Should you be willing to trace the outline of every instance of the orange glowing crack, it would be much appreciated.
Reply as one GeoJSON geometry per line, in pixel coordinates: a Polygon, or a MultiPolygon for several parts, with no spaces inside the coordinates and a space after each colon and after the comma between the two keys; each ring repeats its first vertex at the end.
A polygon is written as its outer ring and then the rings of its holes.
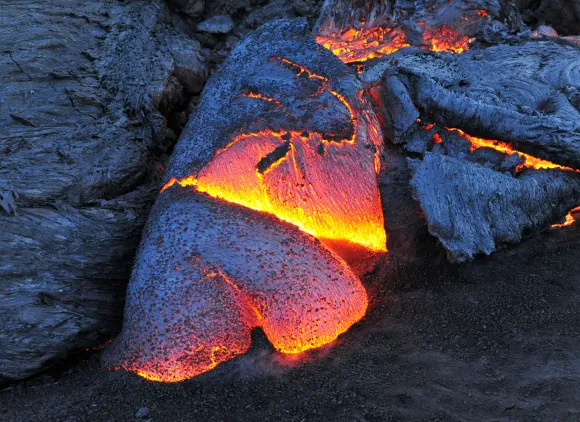
{"type": "MultiPolygon", "coordinates": [[[[379,165],[379,158],[377,153],[356,142],[360,127],[355,111],[343,95],[329,88],[329,79],[285,58],[273,56],[272,60],[277,60],[295,70],[298,76],[302,75],[322,81],[324,88],[342,103],[348,111],[353,127],[353,135],[341,143],[326,139],[317,133],[309,133],[305,136],[303,131],[278,132],[271,130],[238,134],[224,149],[218,150],[207,166],[200,170],[196,177],[191,175],[181,179],[172,178],[162,187],[161,192],[176,184],[185,187],[194,187],[199,191],[259,211],[270,213],[320,239],[343,240],[358,244],[374,251],[386,251],[386,236],[376,178],[379,165]],[[261,174],[257,169],[257,163],[286,141],[291,144],[286,155],[276,160],[261,174]],[[325,144],[323,155],[318,152],[319,144],[325,144]]],[[[377,152],[381,142],[379,129],[369,123],[366,127],[377,152]]],[[[250,98],[262,99],[269,98],[255,92],[250,98]]],[[[374,122],[369,116],[365,115],[367,121],[374,122]]],[[[362,92],[358,93],[362,103],[362,92]]]]}
{"type": "Polygon", "coordinates": [[[463,138],[467,140],[471,143],[470,150],[473,151],[479,148],[485,147],[494,149],[501,152],[511,155],[516,154],[523,158],[524,162],[515,170],[520,172],[523,168],[542,169],[556,169],[580,172],[580,170],[576,170],[572,168],[560,165],[522,152],[517,150],[509,143],[499,141],[473,137],[459,129],[453,128],[445,128],[458,134],[463,138]]]}
{"type": "MultiPolygon", "coordinates": [[[[224,281],[235,290],[240,293],[242,293],[242,289],[230,278],[223,273],[220,268],[216,268],[217,274],[213,275],[214,278],[218,273],[224,281]]],[[[262,314],[258,311],[257,307],[252,304],[250,300],[244,297],[247,306],[253,313],[256,320],[255,325],[261,325],[262,319],[262,314]]],[[[205,276],[208,277],[208,275],[205,276]]]]}
{"type": "Polygon", "coordinates": [[[283,106],[280,101],[274,98],[265,96],[259,93],[251,92],[246,92],[241,95],[248,98],[259,99],[272,103],[277,107],[279,108],[283,108],[283,106]]]}
{"type": "MultiPolygon", "coordinates": [[[[463,138],[467,140],[471,143],[470,150],[474,151],[481,147],[491,148],[510,155],[517,154],[524,159],[523,163],[516,168],[516,172],[520,172],[523,168],[538,169],[557,169],[567,171],[572,171],[580,173],[580,170],[575,169],[559,165],[549,161],[541,159],[514,149],[510,143],[484,139],[471,136],[459,129],[449,128],[445,128],[457,133],[463,138]]],[[[564,222],[560,224],[555,224],[550,227],[554,228],[558,228],[572,225],[576,220],[575,214],[580,212],[580,206],[570,211],[567,215],[564,222]]],[[[440,143],[442,139],[436,133],[433,137],[436,143],[440,143]],[[434,137],[439,137],[439,142],[434,137]]]]}
{"type": "Polygon", "coordinates": [[[300,75],[305,74],[311,79],[318,79],[324,82],[329,82],[328,78],[317,74],[312,72],[307,68],[289,60],[285,58],[277,56],[273,56],[270,60],[277,60],[285,64],[289,67],[297,71],[297,76],[302,76],[300,75]]]}
{"type": "Polygon", "coordinates": [[[566,215],[564,223],[558,224],[554,224],[550,227],[555,228],[559,228],[569,226],[575,223],[578,216],[574,215],[580,213],[580,207],[577,207],[573,209],[566,215]]]}

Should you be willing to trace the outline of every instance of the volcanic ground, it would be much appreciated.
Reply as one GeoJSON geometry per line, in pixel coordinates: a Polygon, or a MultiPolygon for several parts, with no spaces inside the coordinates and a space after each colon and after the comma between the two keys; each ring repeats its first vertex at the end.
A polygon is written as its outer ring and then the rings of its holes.
{"type": "Polygon", "coordinates": [[[367,285],[373,302],[367,316],[330,346],[301,355],[294,362],[273,351],[261,332],[254,332],[254,343],[249,353],[219,366],[216,370],[180,384],[165,384],[146,381],[130,373],[106,371],[99,362],[101,351],[90,351],[80,357],[75,367],[58,370],[24,382],[3,386],[0,395],[0,421],[115,421],[138,420],[167,421],[243,421],[247,420],[308,421],[326,420],[363,421],[412,420],[422,421],[517,420],[578,420],[580,416],[580,317],[577,311],[580,301],[580,226],[576,224],[529,238],[521,244],[463,266],[428,267],[411,271],[402,266],[392,272],[381,289],[367,285]]]}

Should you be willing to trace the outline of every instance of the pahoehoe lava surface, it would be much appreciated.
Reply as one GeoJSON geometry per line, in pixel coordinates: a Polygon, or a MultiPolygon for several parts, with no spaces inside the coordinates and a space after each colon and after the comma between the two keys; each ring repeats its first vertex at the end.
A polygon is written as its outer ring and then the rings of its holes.
{"type": "Polygon", "coordinates": [[[123,332],[106,353],[105,360],[110,367],[120,367],[134,372],[148,379],[162,381],[180,381],[214,368],[218,364],[246,351],[250,347],[250,329],[260,326],[277,349],[287,353],[299,352],[328,343],[365,315],[367,304],[367,296],[362,284],[343,261],[325,248],[318,240],[271,216],[232,204],[226,206],[220,201],[186,189],[173,189],[161,195],[155,205],[145,232],[128,292],[123,332]]]}
{"type": "Polygon", "coordinates": [[[251,328],[261,327],[276,349],[286,353],[298,353],[330,343],[366,314],[368,296],[357,277],[342,259],[329,250],[319,240],[348,242],[380,253],[387,249],[377,177],[382,149],[381,130],[360,83],[344,63],[316,43],[305,20],[281,20],[263,26],[236,47],[222,68],[210,79],[197,109],[176,147],[166,172],[165,184],[147,224],[129,286],[123,331],[104,359],[110,368],[130,370],[150,380],[171,382],[191,378],[249,349],[251,328]],[[218,199],[207,199],[202,193],[218,199]]]}

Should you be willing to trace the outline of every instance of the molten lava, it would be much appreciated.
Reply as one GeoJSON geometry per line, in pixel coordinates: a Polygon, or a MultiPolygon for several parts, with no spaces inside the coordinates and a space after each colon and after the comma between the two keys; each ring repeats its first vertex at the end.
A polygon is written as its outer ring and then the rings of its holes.
{"type": "Polygon", "coordinates": [[[434,10],[427,8],[435,15],[426,21],[417,21],[416,25],[422,33],[423,43],[418,42],[412,43],[410,35],[391,18],[385,15],[376,21],[377,17],[362,18],[350,27],[335,27],[331,20],[321,27],[316,38],[318,43],[331,51],[345,63],[358,63],[391,54],[402,48],[414,45],[429,49],[436,52],[441,51],[460,53],[467,51],[470,45],[475,39],[467,35],[475,33],[475,26],[489,17],[489,13],[482,9],[473,10],[462,12],[456,21],[446,24],[433,22],[433,18],[437,15],[434,10]]]}
{"type": "Polygon", "coordinates": [[[443,26],[432,28],[425,28],[423,34],[425,43],[429,46],[428,48],[432,51],[438,52],[439,51],[445,51],[457,53],[461,53],[469,50],[469,46],[476,38],[470,38],[454,28],[453,26],[441,25],[443,26]]]}
{"type": "Polygon", "coordinates": [[[186,190],[172,189],[158,199],[163,205],[153,210],[153,221],[144,232],[144,238],[128,292],[123,332],[107,352],[111,367],[126,369],[152,381],[175,382],[190,378],[212,369],[221,363],[246,352],[250,346],[252,329],[260,326],[277,351],[294,354],[330,343],[366,314],[368,300],[364,287],[345,262],[315,239],[289,224],[283,223],[273,217],[231,204],[225,207],[223,201],[186,190]]]}
{"type": "MultiPolygon", "coordinates": [[[[342,32],[330,35],[318,35],[316,39],[318,43],[331,51],[345,63],[363,62],[375,58],[391,54],[400,49],[411,45],[407,40],[407,36],[401,28],[379,27],[358,29],[350,28],[342,32]]],[[[423,28],[423,34],[424,42],[431,51],[447,51],[457,53],[461,53],[468,50],[474,39],[467,36],[453,26],[442,25],[437,27],[425,27],[424,22],[418,22],[419,26],[423,28]]]]}
{"type": "MultiPolygon", "coordinates": [[[[356,139],[360,134],[371,141],[376,152],[381,150],[381,141],[377,123],[367,114],[358,117],[349,102],[339,93],[329,88],[328,79],[284,58],[272,58],[292,68],[298,76],[303,75],[321,82],[321,92],[328,91],[346,108],[354,129],[352,135],[339,142],[325,139],[320,134],[297,131],[276,132],[271,130],[237,135],[227,146],[216,153],[208,165],[195,176],[189,176],[179,181],[173,178],[163,187],[162,191],[176,183],[184,187],[195,186],[198,191],[256,210],[267,212],[295,225],[304,231],[320,239],[342,240],[361,245],[375,251],[386,251],[386,237],[376,178],[378,170],[378,155],[356,139]]],[[[279,104],[278,100],[266,97],[258,93],[246,93],[245,97],[279,104]]]]}
{"type": "Polygon", "coordinates": [[[449,130],[458,133],[463,138],[467,140],[471,143],[470,149],[473,151],[479,148],[490,148],[509,155],[518,154],[523,159],[523,163],[517,167],[516,171],[520,171],[525,168],[540,169],[557,169],[569,171],[575,171],[580,172],[580,170],[576,170],[569,167],[562,166],[547,160],[541,159],[517,150],[509,143],[499,141],[473,137],[459,129],[451,128],[446,128],[449,130]]]}
{"type": "Polygon", "coordinates": [[[578,207],[573,209],[566,215],[565,220],[563,223],[559,224],[555,224],[550,227],[554,228],[557,228],[569,226],[575,223],[580,215],[578,216],[575,214],[580,214],[580,207],[578,207]]]}
{"type": "Polygon", "coordinates": [[[401,29],[385,27],[376,27],[374,28],[365,28],[357,29],[351,28],[343,32],[336,35],[318,35],[316,38],[317,42],[331,51],[345,63],[360,62],[390,54],[402,48],[410,46],[406,39],[406,35],[401,29]]]}
{"type": "MultiPolygon", "coordinates": [[[[171,382],[193,377],[247,350],[251,341],[250,331],[259,326],[279,352],[294,354],[330,343],[365,315],[369,303],[363,286],[339,254],[346,251],[386,251],[386,237],[377,180],[382,142],[378,119],[365,104],[362,90],[349,99],[332,87],[329,79],[283,57],[271,57],[274,61],[297,76],[310,79],[314,93],[304,101],[319,101],[322,106],[338,110],[348,124],[343,135],[324,135],[315,131],[262,129],[258,131],[238,133],[197,172],[181,179],[172,178],[162,187],[162,192],[173,186],[192,187],[210,197],[188,191],[172,190],[159,198],[177,208],[165,222],[163,214],[156,217],[157,231],[149,229],[141,253],[148,256],[147,260],[139,259],[135,274],[143,273],[142,284],[134,284],[126,314],[135,318],[124,322],[131,329],[120,341],[119,350],[131,350],[130,345],[143,343],[152,338],[157,340],[142,349],[129,351],[118,360],[120,366],[150,380],[171,382]],[[138,296],[154,290],[145,283],[157,281],[151,274],[160,274],[160,279],[171,280],[171,288],[160,290],[152,305],[138,296]],[[171,312],[160,304],[179,306],[180,313],[171,312]],[[163,255],[161,250],[173,250],[170,259],[163,255]],[[256,213],[248,209],[265,212],[278,218],[256,213]],[[225,205],[220,199],[243,206],[225,205]],[[191,251],[195,251],[196,259],[190,260],[191,251]],[[210,227],[198,221],[212,221],[210,227]]],[[[251,89],[241,93],[245,101],[264,101],[284,110],[284,102],[251,89]]]]}

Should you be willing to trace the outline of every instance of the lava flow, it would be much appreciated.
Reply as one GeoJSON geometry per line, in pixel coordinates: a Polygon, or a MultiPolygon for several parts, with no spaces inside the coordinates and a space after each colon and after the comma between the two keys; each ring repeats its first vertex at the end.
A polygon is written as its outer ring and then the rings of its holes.
{"type": "MultiPolygon", "coordinates": [[[[542,169],[557,169],[567,171],[574,171],[580,173],[580,170],[575,169],[557,164],[522,152],[515,149],[512,144],[495,140],[491,140],[470,136],[460,129],[452,128],[445,128],[448,130],[456,133],[470,142],[470,150],[474,151],[480,148],[490,148],[509,155],[518,154],[524,161],[516,168],[516,172],[519,172],[526,168],[539,170],[542,169]]],[[[568,212],[564,222],[560,224],[554,224],[550,227],[555,228],[568,226],[574,224],[576,220],[575,214],[580,213],[580,206],[568,212]]],[[[442,143],[442,139],[438,133],[433,136],[433,141],[438,144],[442,143]]],[[[432,124],[424,128],[428,130],[434,126],[432,124]]]]}
{"type": "Polygon", "coordinates": [[[495,140],[490,140],[471,136],[459,129],[453,128],[446,128],[449,130],[458,133],[463,138],[469,141],[471,145],[469,150],[473,151],[479,148],[490,148],[509,155],[518,154],[523,159],[523,163],[516,168],[517,173],[525,168],[538,169],[556,169],[580,172],[580,170],[576,170],[572,168],[556,164],[550,161],[535,157],[529,154],[524,153],[515,149],[512,144],[495,140]]]}
{"type": "Polygon", "coordinates": [[[385,22],[368,22],[363,19],[354,26],[346,28],[331,27],[332,23],[327,24],[327,27],[322,27],[316,37],[318,43],[331,51],[345,63],[358,63],[391,54],[402,48],[415,45],[437,52],[442,51],[461,53],[467,51],[470,45],[475,39],[466,34],[473,33],[473,26],[488,17],[488,11],[479,9],[469,11],[458,18],[456,22],[446,24],[440,23],[428,23],[424,21],[417,21],[416,25],[422,33],[423,43],[412,42],[403,28],[398,26],[396,22],[389,19],[385,22]]]}
{"type": "MultiPolygon", "coordinates": [[[[364,287],[345,261],[339,258],[346,251],[364,254],[386,251],[386,236],[377,179],[382,142],[379,122],[365,102],[362,90],[348,98],[333,88],[328,78],[283,57],[271,57],[271,61],[290,71],[298,78],[307,78],[313,94],[296,101],[315,102],[315,107],[344,116],[345,131],[326,136],[315,131],[266,129],[237,134],[196,173],[181,179],[172,178],[162,187],[162,193],[172,186],[191,187],[210,196],[199,196],[191,204],[188,191],[171,190],[159,198],[178,208],[165,222],[163,214],[157,216],[140,251],[147,259],[138,259],[126,312],[125,327],[129,327],[111,353],[118,366],[151,380],[173,382],[193,377],[247,350],[251,342],[250,331],[260,326],[277,351],[288,354],[295,354],[330,343],[365,315],[368,301],[364,287]],[[188,257],[192,250],[216,269],[208,272],[201,263],[188,257]],[[171,279],[171,289],[150,288],[146,283],[162,283],[171,279]],[[267,214],[249,213],[247,209],[263,211],[291,224],[283,224],[267,214]],[[177,314],[167,307],[168,302],[181,310],[177,314]],[[157,292],[155,298],[141,297],[151,291],[157,292]],[[162,250],[173,250],[168,260],[162,250]],[[221,199],[244,207],[226,205],[221,199]],[[178,197],[185,203],[181,209],[178,197]]],[[[285,99],[274,98],[253,89],[242,92],[243,101],[262,101],[287,113],[291,108],[285,99]]]]}
{"type": "MultiPolygon", "coordinates": [[[[339,142],[325,139],[321,134],[294,130],[276,132],[268,129],[255,133],[238,134],[227,146],[216,153],[208,165],[195,176],[189,176],[179,181],[173,178],[163,187],[162,191],[176,183],[182,186],[195,186],[198,191],[256,210],[267,212],[295,225],[304,231],[322,240],[342,240],[363,246],[374,251],[386,251],[386,237],[379,194],[376,179],[378,168],[378,152],[381,148],[381,141],[377,122],[367,114],[357,116],[355,110],[341,94],[329,88],[328,79],[284,58],[272,58],[290,67],[297,75],[319,80],[321,84],[319,93],[330,92],[346,109],[354,129],[352,135],[339,142]],[[367,142],[357,142],[360,135],[371,141],[373,148],[369,150],[367,142]]],[[[279,107],[280,101],[257,93],[245,93],[246,98],[268,101],[279,107]]]]}

